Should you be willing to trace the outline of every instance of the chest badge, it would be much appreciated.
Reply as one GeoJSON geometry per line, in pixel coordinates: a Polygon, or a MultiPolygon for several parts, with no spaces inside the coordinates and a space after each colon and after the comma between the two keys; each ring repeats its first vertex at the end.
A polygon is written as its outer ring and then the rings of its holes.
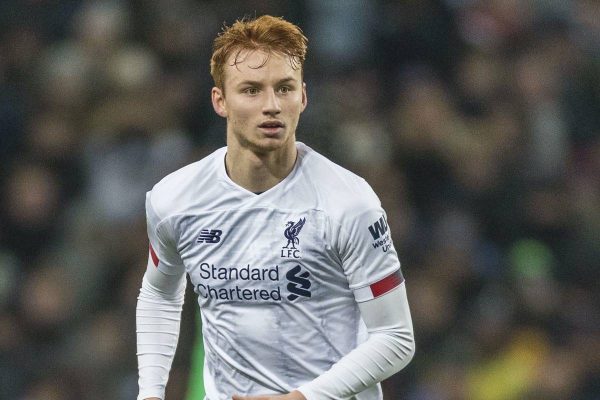
{"type": "Polygon", "coordinates": [[[300,251],[296,247],[300,242],[298,237],[306,221],[306,218],[302,218],[297,221],[299,222],[289,221],[286,223],[286,227],[284,231],[284,235],[287,240],[287,244],[281,249],[281,258],[294,258],[296,259],[301,258],[300,251]]]}

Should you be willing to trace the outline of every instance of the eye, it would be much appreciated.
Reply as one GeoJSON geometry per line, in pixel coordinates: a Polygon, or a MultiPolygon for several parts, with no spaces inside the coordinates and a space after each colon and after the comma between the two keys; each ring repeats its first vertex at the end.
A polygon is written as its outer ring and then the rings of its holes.
{"type": "Polygon", "coordinates": [[[242,91],[246,94],[251,95],[257,95],[259,91],[258,92],[258,88],[254,87],[249,87],[245,89],[242,91]]]}
{"type": "Polygon", "coordinates": [[[279,92],[283,94],[286,94],[291,90],[290,87],[286,86],[283,86],[279,88],[279,92]]]}

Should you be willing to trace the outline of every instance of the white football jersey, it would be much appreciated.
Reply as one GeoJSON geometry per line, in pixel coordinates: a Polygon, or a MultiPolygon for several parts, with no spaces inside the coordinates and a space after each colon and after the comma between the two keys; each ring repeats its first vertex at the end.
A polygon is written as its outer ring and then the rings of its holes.
{"type": "MultiPolygon", "coordinates": [[[[286,393],[316,378],[368,337],[356,303],[381,295],[402,280],[399,262],[379,199],[363,179],[335,164],[302,143],[297,143],[298,157],[292,172],[279,184],[260,194],[252,193],[233,182],[225,171],[226,148],[221,148],[210,155],[167,176],[147,194],[146,204],[149,236],[155,262],[163,273],[174,275],[187,272],[197,294],[202,317],[205,354],[204,380],[207,400],[229,400],[232,394],[275,394],[286,393]]],[[[381,400],[381,387],[377,385],[356,396],[360,400],[381,400]]]]}

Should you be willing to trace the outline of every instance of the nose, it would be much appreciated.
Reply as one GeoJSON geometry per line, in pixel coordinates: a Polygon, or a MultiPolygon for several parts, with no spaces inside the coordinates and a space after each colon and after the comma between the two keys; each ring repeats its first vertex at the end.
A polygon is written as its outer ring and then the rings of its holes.
{"type": "Polygon", "coordinates": [[[264,104],[263,105],[263,114],[268,115],[276,115],[281,112],[281,108],[279,100],[277,97],[275,90],[271,89],[266,91],[264,104]]]}

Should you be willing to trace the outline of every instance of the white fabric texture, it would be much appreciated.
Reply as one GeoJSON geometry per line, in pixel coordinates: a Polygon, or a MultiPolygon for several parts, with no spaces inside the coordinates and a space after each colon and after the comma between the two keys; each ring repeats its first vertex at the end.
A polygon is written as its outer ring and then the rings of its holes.
{"type": "MultiPolygon", "coordinates": [[[[160,333],[165,349],[156,349],[151,362],[139,362],[145,376],[140,378],[140,392],[162,394],[170,363],[165,348],[174,349],[177,336],[159,330],[174,327],[174,315],[181,293],[166,289],[159,283],[165,280],[184,282],[187,273],[197,295],[202,317],[205,354],[204,382],[208,400],[229,400],[233,394],[253,395],[285,393],[302,386],[309,396],[323,396],[324,384],[306,385],[322,375],[342,377],[337,383],[350,382],[343,376],[348,364],[332,368],[340,360],[367,341],[393,363],[371,380],[357,374],[363,383],[336,389],[331,398],[343,398],[347,392],[366,388],[355,397],[361,400],[381,400],[381,388],[376,382],[410,358],[405,355],[411,313],[404,313],[402,322],[391,309],[385,325],[401,327],[402,332],[365,325],[369,304],[380,299],[365,301],[357,292],[393,274],[401,278],[400,265],[379,199],[364,180],[330,161],[302,143],[297,143],[298,157],[292,172],[278,185],[257,196],[231,181],[224,168],[226,147],[165,177],[147,194],[146,207],[150,243],[160,261],[156,267],[150,264],[138,305],[148,332],[142,334],[143,343],[156,342],[145,337],[153,325],[160,333]],[[381,349],[395,347],[403,348],[401,361],[381,349]],[[151,314],[153,304],[160,306],[165,318],[151,314]],[[143,318],[157,318],[149,323],[143,318]]],[[[405,298],[395,305],[396,309],[409,310],[405,298]]]]}
{"type": "Polygon", "coordinates": [[[156,268],[149,259],[137,304],[136,313],[137,354],[138,360],[139,382],[140,390],[138,400],[154,397],[163,399],[170,369],[175,353],[179,335],[181,313],[184,297],[186,280],[184,275],[178,276],[165,275],[156,268]]]}
{"type": "Polygon", "coordinates": [[[329,370],[311,382],[298,388],[307,400],[317,400],[360,399],[360,396],[351,397],[368,389],[377,390],[376,384],[404,368],[411,360],[415,351],[412,322],[404,282],[400,286],[388,293],[375,299],[360,303],[361,315],[366,324],[369,334],[368,340],[360,345],[340,360],[329,370]]]}

